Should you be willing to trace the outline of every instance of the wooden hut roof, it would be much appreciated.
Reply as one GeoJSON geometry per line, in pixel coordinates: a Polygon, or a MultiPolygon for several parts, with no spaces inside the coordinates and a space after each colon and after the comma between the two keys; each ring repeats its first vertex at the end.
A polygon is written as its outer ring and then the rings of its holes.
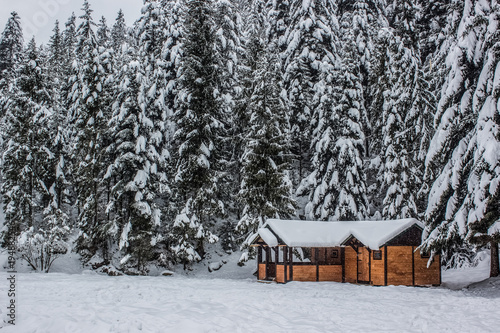
{"type": "Polygon", "coordinates": [[[276,246],[277,244],[286,245],[292,247],[333,247],[345,245],[345,242],[354,237],[366,246],[372,249],[378,249],[403,232],[415,225],[421,229],[424,229],[422,223],[415,219],[409,219],[378,221],[331,221],[327,222],[319,221],[309,221],[269,219],[263,227],[259,229],[258,234],[269,246],[276,246]],[[267,243],[266,238],[270,240],[273,244],[267,243]]]}

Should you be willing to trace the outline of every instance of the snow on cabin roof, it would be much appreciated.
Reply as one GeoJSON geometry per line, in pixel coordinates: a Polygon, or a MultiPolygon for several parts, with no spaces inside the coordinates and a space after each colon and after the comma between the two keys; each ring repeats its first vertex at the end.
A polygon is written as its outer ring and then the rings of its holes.
{"type": "Polygon", "coordinates": [[[265,243],[269,246],[273,247],[278,245],[278,240],[270,230],[266,228],[259,228],[258,233],[265,243]]]}
{"type": "Polygon", "coordinates": [[[277,246],[268,244],[263,234],[267,237],[269,231],[275,240],[274,234],[288,246],[293,247],[328,247],[341,246],[352,235],[366,246],[372,249],[378,249],[393,238],[412,226],[416,225],[423,229],[422,223],[415,219],[409,219],[378,221],[337,221],[333,222],[313,221],[285,220],[269,219],[264,226],[264,228],[260,228],[258,233],[269,246],[277,246]],[[268,227],[273,233],[272,233],[265,227],[268,227]]]}

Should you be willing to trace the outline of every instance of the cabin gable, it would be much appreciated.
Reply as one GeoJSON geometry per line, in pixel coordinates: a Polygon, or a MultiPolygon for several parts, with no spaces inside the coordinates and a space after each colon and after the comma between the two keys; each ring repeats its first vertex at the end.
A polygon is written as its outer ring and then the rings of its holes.
{"type": "Polygon", "coordinates": [[[405,230],[390,240],[383,245],[392,246],[420,246],[422,239],[422,231],[424,230],[417,225],[415,224],[409,228],[405,230]]]}

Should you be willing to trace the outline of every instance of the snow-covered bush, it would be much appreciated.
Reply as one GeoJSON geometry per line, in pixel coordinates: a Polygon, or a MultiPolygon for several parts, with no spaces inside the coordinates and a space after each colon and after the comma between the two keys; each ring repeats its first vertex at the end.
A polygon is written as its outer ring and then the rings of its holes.
{"type": "Polygon", "coordinates": [[[67,235],[70,230],[66,223],[61,223],[60,217],[64,222],[67,217],[63,214],[58,215],[54,214],[49,216],[46,220],[46,225],[37,229],[31,227],[27,230],[21,233],[17,240],[17,247],[22,259],[24,259],[34,270],[48,273],[54,261],[59,257],[68,252],[68,245],[65,240],[67,235]]]}
{"type": "Polygon", "coordinates": [[[32,226],[27,230],[22,232],[17,239],[17,248],[22,257],[34,270],[42,272],[48,273],[54,261],[62,255],[67,253],[69,245],[66,241],[70,230],[68,223],[69,217],[59,209],[50,206],[44,211],[47,215],[44,221],[40,226],[36,228],[32,226]]]}

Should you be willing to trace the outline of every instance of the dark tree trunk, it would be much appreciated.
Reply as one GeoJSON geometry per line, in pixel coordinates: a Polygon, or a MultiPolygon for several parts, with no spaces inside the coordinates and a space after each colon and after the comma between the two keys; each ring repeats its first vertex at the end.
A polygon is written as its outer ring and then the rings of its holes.
{"type": "Polygon", "coordinates": [[[499,276],[499,255],[498,242],[492,241],[490,242],[491,250],[491,260],[490,277],[495,277],[499,276]]]}

